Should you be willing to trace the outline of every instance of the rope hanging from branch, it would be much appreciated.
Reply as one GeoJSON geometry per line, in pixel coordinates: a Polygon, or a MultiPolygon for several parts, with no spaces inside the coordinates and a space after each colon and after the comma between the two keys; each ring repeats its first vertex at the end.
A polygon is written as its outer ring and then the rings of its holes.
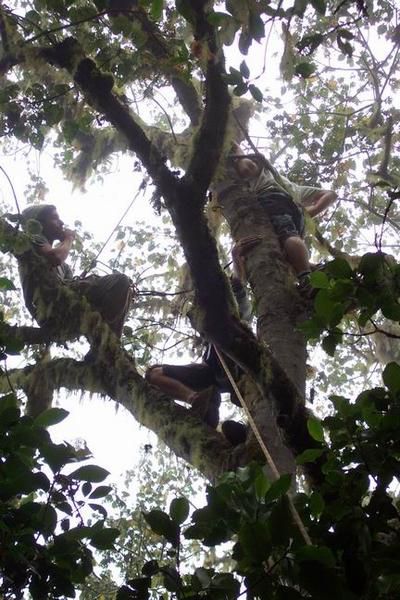
{"type": "MultiPolygon", "coordinates": [[[[229,380],[240,402],[250,426],[259,444],[269,466],[273,474],[275,480],[280,479],[280,474],[271,455],[268,450],[263,440],[255,422],[248,408],[244,399],[237,386],[222,354],[214,344],[214,349],[229,380]]],[[[312,545],[312,542],[304,524],[289,494],[287,494],[290,512],[291,512],[293,519],[299,530],[307,546],[308,545],[312,545]]]]}

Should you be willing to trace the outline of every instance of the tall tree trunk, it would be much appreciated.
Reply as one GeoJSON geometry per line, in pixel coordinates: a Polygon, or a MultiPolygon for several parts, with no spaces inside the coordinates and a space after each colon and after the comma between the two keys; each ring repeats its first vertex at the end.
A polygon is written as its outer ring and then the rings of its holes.
{"type": "MultiPolygon", "coordinates": [[[[232,232],[232,236],[236,241],[247,236],[260,235],[263,240],[246,256],[246,272],[254,297],[255,311],[257,318],[257,336],[267,344],[280,364],[303,398],[305,394],[306,366],[306,345],[304,337],[296,327],[304,318],[304,305],[295,287],[295,279],[290,267],[285,259],[267,214],[261,205],[253,198],[240,198],[232,192],[219,202],[232,232]]],[[[272,403],[261,402],[253,403],[251,394],[247,394],[248,400],[256,412],[254,416],[263,432],[265,441],[281,472],[293,472],[295,468],[293,456],[284,445],[275,422],[277,415],[273,414],[272,403]]],[[[280,419],[285,417],[279,414],[280,419]]]]}

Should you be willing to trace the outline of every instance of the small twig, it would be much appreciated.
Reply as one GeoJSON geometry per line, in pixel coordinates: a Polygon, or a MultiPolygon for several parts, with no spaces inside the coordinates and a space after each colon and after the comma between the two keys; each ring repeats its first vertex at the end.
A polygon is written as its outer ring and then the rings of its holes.
{"type": "Polygon", "coordinates": [[[384,232],[384,228],[387,220],[389,212],[394,202],[394,198],[390,198],[385,209],[385,210],[382,221],[380,234],[379,237],[376,242],[378,251],[381,251],[382,247],[382,241],[384,232]]]}
{"type": "Polygon", "coordinates": [[[51,33],[55,33],[63,30],[68,29],[80,24],[98,19],[98,18],[107,14],[107,11],[103,11],[90,17],[83,18],[76,21],[53,28],[40,33],[35,36],[28,38],[25,42],[25,44],[31,43],[44,36],[50,35],[51,33]]]}
{"type": "Polygon", "coordinates": [[[182,290],[175,292],[166,292],[155,290],[142,290],[138,291],[138,296],[161,296],[159,297],[171,296],[184,295],[182,294],[190,293],[194,291],[194,289],[185,289],[187,290],[182,290]]]}
{"type": "Polygon", "coordinates": [[[144,96],[145,98],[149,98],[161,109],[165,116],[167,120],[170,127],[171,133],[173,137],[174,141],[176,145],[180,145],[180,144],[177,138],[174,130],[172,121],[170,117],[167,112],[161,104],[153,95],[149,95],[149,94],[145,92],[144,96]]]}
{"type": "Polygon", "coordinates": [[[9,184],[12,190],[13,195],[17,210],[17,211],[19,215],[21,214],[19,205],[16,193],[14,187],[10,178],[4,168],[0,165],[0,169],[3,173],[8,181],[9,184]]]}

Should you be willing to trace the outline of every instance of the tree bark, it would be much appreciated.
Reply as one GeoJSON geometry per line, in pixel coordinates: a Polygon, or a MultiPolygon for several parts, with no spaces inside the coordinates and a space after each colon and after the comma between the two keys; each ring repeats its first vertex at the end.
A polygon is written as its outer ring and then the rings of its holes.
{"type": "MultiPolygon", "coordinates": [[[[242,198],[232,193],[223,197],[220,203],[232,233],[232,237],[236,240],[252,235],[262,236],[262,241],[251,250],[246,259],[246,271],[254,296],[254,302],[257,319],[257,335],[271,350],[274,357],[297,389],[304,405],[306,374],[306,341],[297,326],[304,318],[304,305],[294,285],[295,280],[290,268],[283,255],[267,214],[254,197],[242,198]]],[[[251,394],[246,397],[263,434],[263,438],[280,472],[288,472],[295,473],[296,468],[293,455],[286,446],[276,424],[276,420],[281,418],[274,409],[274,403],[270,397],[268,402],[254,401],[251,394]]]]}

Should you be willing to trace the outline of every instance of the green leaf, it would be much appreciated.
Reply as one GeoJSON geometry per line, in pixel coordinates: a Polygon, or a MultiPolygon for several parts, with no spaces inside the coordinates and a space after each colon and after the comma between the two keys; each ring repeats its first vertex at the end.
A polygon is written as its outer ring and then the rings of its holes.
{"type": "Polygon", "coordinates": [[[166,589],[171,592],[176,592],[180,590],[181,584],[181,579],[179,574],[177,570],[171,567],[165,567],[162,569],[163,577],[163,582],[166,589]]]}
{"type": "Polygon", "coordinates": [[[172,499],[170,506],[169,511],[170,516],[173,521],[179,525],[183,523],[187,518],[189,514],[190,505],[187,499],[183,497],[179,498],[172,499]]]}
{"type": "Polygon", "coordinates": [[[256,496],[258,500],[262,500],[267,492],[271,485],[264,473],[259,473],[256,477],[255,481],[254,482],[254,486],[256,494],[256,496]]]}
{"type": "Polygon", "coordinates": [[[265,30],[264,23],[259,14],[253,11],[250,13],[249,24],[249,33],[256,41],[260,41],[265,35],[265,30]]]}
{"type": "Polygon", "coordinates": [[[297,464],[300,465],[307,463],[313,462],[319,458],[324,453],[324,449],[307,449],[299,455],[297,456],[296,461],[297,464]]]}
{"type": "Polygon", "coordinates": [[[276,597],[275,595],[275,600],[299,600],[304,599],[304,596],[301,594],[295,589],[291,587],[284,586],[280,586],[277,590],[276,597]]]}
{"type": "Polygon", "coordinates": [[[400,306],[397,301],[397,299],[385,299],[381,304],[381,310],[383,315],[388,319],[395,321],[400,321],[400,306]]]}
{"type": "Polygon", "coordinates": [[[106,496],[112,491],[112,487],[110,486],[99,486],[90,494],[89,498],[92,499],[97,499],[102,498],[106,496]]]}
{"type": "Polygon", "coordinates": [[[21,412],[19,408],[13,405],[12,401],[11,403],[7,403],[8,405],[0,412],[1,418],[0,424],[2,429],[6,429],[10,426],[14,425],[20,418],[21,412]]]}
{"type": "Polygon", "coordinates": [[[47,538],[53,534],[55,529],[57,525],[57,513],[54,508],[50,505],[45,505],[39,517],[40,527],[40,531],[43,536],[47,538]]]}
{"type": "Polygon", "coordinates": [[[237,96],[241,96],[245,94],[247,92],[248,88],[247,84],[244,82],[242,82],[242,83],[234,87],[233,92],[233,94],[237,96]]]}
{"type": "Polygon", "coordinates": [[[85,482],[82,486],[82,492],[84,496],[88,496],[91,492],[93,488],[92,489],[92,484],[89,482],[85,482]]]}
{"type": "Polygon", "coordinates": [[[350,30],[344,29],[340,29],[336,32],[339,36],[349,40],[354,39],[354,35],[350,30]]]}
{"type": "Polygon", "coordinates": [[[110,473],[105,469],[96,465],[85,465],[72,472],[69,476],[71,478],[84,481],[88,481],[94,483],[98,483],[104,480],[110,473]]]}
{"type": "Polygon", "coordinates": [[[62,466],[76,460],[76,452],[73,447],[68,444],[64,443],[60,444],[51,444],[41,448],[41,453],[52,470],[54,472],[59,471],[62,466]]]}
{"type": "Polygon", "coordinates": [[[0,290],[9,291],[17,289],[15,287],[15,286],[12,281],[5,277],[0,277],[0,290]]]}
{"type": "Polygon", "coordinates": [[[395,362],[390,362],[385,368],[382,375],[384,383],[393,395],[396,395],[400,390],[400,365],[395,362]]]}
{"type": "Polygon", "coordinates": [[[322,347],[326,353],[330,356],[334,356],[337,344],[341,342],[342,338],[342,336],[341,332],[339,333],[334,332],[324,337],[322,341],[322,347]]]}
{"type": "Polygon", "coordinates": [[[189,3],[185,0],[176,0],[176,8],[179,13],[188,21],[194,24],[196,20],[196,16],[192,8],[189,3]]]}
{"type": "Polygon", "coordinates": [[[310,2],[314,9],[319,13],[323,15],[325,14],[326,9],[326,5],[325,0],[310,0],[310,2]]]}
{"type": "Polygon", "coordinates": [[[202,567],[198,567],[200,568],[196,568],[194,574],[201,586],[201,589],[207,589],[209,586],[211,581],[210,570],[202,567]]]}
{"type": "Polygon", "coordinates": [[[295,73],[300,76],[304,78],[309,78],[316,70],[316,66],[314,63],[303,61],[296,65],[295,69],[295,73]]]}
{"type": "Polygon", "coordinates": [[[230,67],[229,72],[230,70],[230,79],[229,83],[239,85],[239,84],[243,84],[243,80],[241,72],[234,68],[235,67],[230,67]]]}
{"type": "Polygon", "coordinates": [[[259,88],[253,84],[249,84],[248,88],[253,98],[258,102],[262,102],[263,100],[263,94],[259,88]]]}
{"type": "Polygon", "coordinates": [[[315,271],[310,274],[310,281],[313,287],[319,289],[328,289],[330,284],[329,279],[325,273],[321,271],[315,271]]]}
{"type": "Polygon", "coordinates": [[[255,523],[244,522],[238,533],[238,538],[239,542],[242,547],[247,560],[250,560],[260,564],[268,558],[271,546],[271,541],[269,529],[266,523],[259,521],[255,523]]]}
{"type": "Polygon", "coordinates": [[[298,330],[302,332],[307,339],[315,339],[319,338],[321,334],[325,327],[324,328],[325,323],[321,322],[321,319],[317,318],[313,318],[301,323],[297,327],[298,330]]]}
{"type": "Polygon", "coordinates": [[[353,49],[352,45],[348,42],[347,41],[343,42],[342,38],[338,33],[337,39],[337,43],[339,48],[342,52],[350,57],[353,55],[353,49]]]}
{"type": "Polygon", "coordinates": [[[147,577],[138,577],[128,580],[127,583],[134,591],[134,596],[131,600],[148,600],[149,596],[149,588],[151,584],[151,578],[146,576],[147,577]]]}
{"type": "Polygon", "coordinates": [[[374,279],[376,275],[384,266],[384,258],[382,253],[367,253],[362,257],[360,262],[358,266],[358,271],[364,275],[369,276],[368,279],[372,278],[374,279]]]}
{"type": "Polygon", "coordinates": [[[336,278],[350,279],[353,275],[353,271],[351,267],[347,261],[343,258],[337,258],[326,265],[325,270],[332,276],[336,278]]]}
{"type": "Polygon", "coordinates": [[[324,431],[322,426],[321,421],[314,417],[309,417],[308,421],[307,422],[307,427],[310,434],[313,439],[320,442],[324,442],[324,431]]]}
{"type": "Polygon", "coordinates": [[[328,547],[324,546],[316,546],[304,546],[295,551],[295,555],[296,559],[300,562],[306,561],[310,561],[320,563],[328,567],[333,567],[335,564],[335,560],[334,556],[332,552],[328,547]]]}
{"type": "Polygon", "coordinates": [[[36,425],[46,428],[61,422],[68,416],[69,412],[63,408],[54,407],[46,410],[36,417],[34,421],[36,425]]]}
{"type": "Polygon", "coordinates": [[[97,531],[92,535],[88,537],[90,537],[90,541],[93,546],[98,549],[103,550],[112,548],[114,543],[116,539],[120,533],[118,529],[114,528],[105,528],[97,531]]]}
{"type": "Polygon", "coordinates": [[[308,5],[309,0],[295,0],[293,9],[293,13],[297,16],[302,17],[308,5]]]}
{"type": "MultiPolygon", "coordinates": [[[[345,310],[345,304],[341,301],[332,297],[332,290],[320,289],[316,296],[314,302],[315,314],[315,318],[319,319],[320,322],[326,325],[336,326],[340,322],[345,310]]],[[[337,334],[342,333],[338,329],[337,334]]]]}
{"type": "Polygon", "coordinates": [[[289,474],[284,474],[277,480],[273,482],[268,490],[265,495],[265,502],[270,502],[282,496],[288,492],[290,488],[291,484],[292,476],[289,474]]]}
{"type": "Polygon", "coordinates": [[[137,593],[136,591],[125,585],[122,585],[117,591],[115,598],[117,600],[138,600],[137,593]]]}
{"type": "Polygon", "coordinates": [[[313,515],[318,517],[323,512],[325,505],[325,503],[323,497],[317,492],[313,492],[310,497],[309,500],[309,505],[311,512],[313,515]]]}
{"type": "Polygon", "coordinates": [[[8,337],[3,339],[3,343],[5,347],[5,352],[6,350],[7,354],[13,355],[17,355],[21,352],[24,347],[24,343],[22,340],[15,337],[8,337]]]}
{"type": "Polygon", "coordinates": [[[141,570],[142,574],[146,576],[150,577],[158,573],[160,569],[159,565],[157,560],[150,560],[144,564],[141,570]]]}
{"type": "Polygon", "coordinates": [[[245,61],[243,60],[240,65],[240,72],[242,76],[246,79],[248,79],[250,75],[250,71],[245,61]]]}
{"type": "Polygon", "coordinates": [[[91,509],[100,513],[104,520],[107,518],[107,511],[104,506],[101,505],[96,503],[89,503],[88,505],[91,509]]]}
{"type": "Polygon", "coordinates": [[[163,0],[152,0],[151,7],[151,16],[154,20],[158,20],[162,17],[163,5],[163,0]]]}
{"type": "Polygon", "coordinates": [[[316,33],[318,34],[309,35],[305,36],[296,44],[297,48],[301,51],[306,49],[306,54],[309,55],[313,53],[319,45],[323,42],[324,38],[323,34],[316,33]]]}
{"type": "Polygon", "coordinates": [[[230,573],[216,573],[212,578],[210,587],[213,591],[213,589],[223,590],[225,598],[230,598],[234,599],[239,596],[240,588],[240,582],[230,573]]]}
{"type": "Polygon", "coordinates": [[[179,526],[173,521],[170,518],[166,513],[158,509],[154,509],[148,513],[143,513],[145,519],[151,528],[155,533],[164,537],[175,547],[179,544],[179,526]]]}
{"type": "Polygon", "coordinates": [[[18,401],[16,396],[14,393],[10,393],[0,397],[0,419],[2,422],[2,414],[5,410],[10,408],[17,412],[19,416],[18,401]]]}

